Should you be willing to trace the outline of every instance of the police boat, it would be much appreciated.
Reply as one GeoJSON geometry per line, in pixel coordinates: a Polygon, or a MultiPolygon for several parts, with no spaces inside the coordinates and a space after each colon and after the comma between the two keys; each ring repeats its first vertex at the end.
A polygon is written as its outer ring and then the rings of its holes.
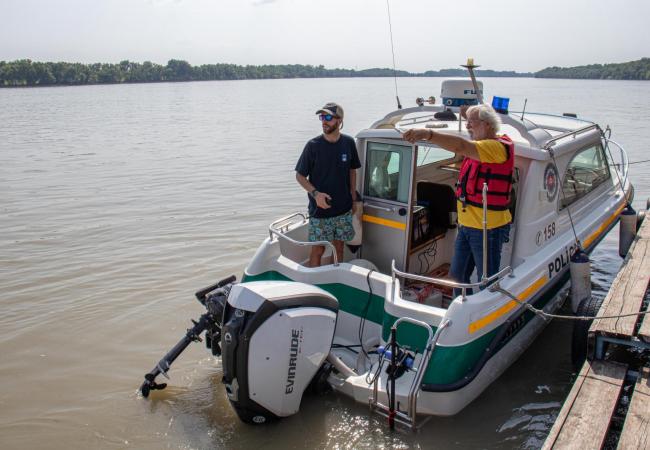
{"type": "Polygon", "coordinates": [[[462,157],[425,142],[411,144],[402,139],[403,130],[426,127],[468,138],[458,107],[479,102],[483,84],[474,80],[447,80],[442,83],[441,103],[419,99],[414,107],[395,110],[357,134],[356,141],[362,166],[357,175],[357,189],[362,195],[362,245],[346,248],[341,262],[330,243],[307,242],[308,215],[299,211],[274,221],[238,283],[233,276],[195,293],[207,310],[182,339],[146,376],[141,388],[144,397],[166,385],[155,382],[158,375],[167,375],[171,364],[192,341],[204,340],[210,352],[221,359],[225,392],[238,416],[247,423],[261,424],[297,413],[307,387],[329,387],[364,404],[395,422],[415,428],[419,415],[454,416],[475,399],[520,356],[548,322],[531,308],[552,314],[565,299],[555,292],[569,280],[570,260],[575,253],[589,254],[621,217],[631,216],[633,188],[628,177],[628,161],[624,149],[610,138],[611,130],[574,116],[508,112],[507,99],[496,98],[493,103],[502,121],[500,134],[507,134],[515,143],[514,173],[510,182],[512,223],[508,242],[504,245],[499,272],[489,277],[458,284],[447,277],[457,231],[456,184],[462,157]],[[326,245],[324,266],[308,268],[310,245],[326,245]]]}

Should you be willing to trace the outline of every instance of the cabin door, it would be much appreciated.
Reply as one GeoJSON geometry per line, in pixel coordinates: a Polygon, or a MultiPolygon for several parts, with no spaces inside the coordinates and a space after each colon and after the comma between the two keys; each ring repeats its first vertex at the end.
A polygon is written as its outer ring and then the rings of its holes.
{"type": "Polygon", "coordinates": [[[399,145],[387,142],[367,142],[363,186],[364,207],[363,222],[363,241],[361,249],[361,257],[374,263],[381,272],[389,274],[391,270],[391,261],[395,259],[397,269],[405,270],[408,248],[407,231],[410,225],[409,205],[411,201],[414,161],[414,148],[409,145],[399,145]]]}

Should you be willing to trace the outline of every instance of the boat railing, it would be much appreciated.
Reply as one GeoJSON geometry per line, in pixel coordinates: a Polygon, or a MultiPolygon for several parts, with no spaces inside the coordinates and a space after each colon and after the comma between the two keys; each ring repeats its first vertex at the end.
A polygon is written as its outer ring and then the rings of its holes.
{"type": "Polygon", "coordinates": [[[574,130],[568,131],[548,140],[544,145],[543,149],[548,151],[552,147],[559,141],[566,138],[571,137],[575,138],[580,134],[590,131],[600,129],[599,125],[591,123],[591,124],[574,130]]]}
{"type": "Polygon", "coordinates": [[[280,218],[276,220],[269,225],[270,237],[273,238],[273,233],[270,231],[273,230],[280,232],[286,232],[289,230],[290,226],[296,223],[296,220],[291,220],[298,217],[302,218],[300,222],[305,222],[308,217],[304,213],[300,212],[296,212],[280,218]]]}
{"type": "MultiPolygon", "coordinates": [[[[537,124],[528,118],[524,118],[524,112],[520,113],[522,117],[516,117],[517,112],[511,110],[510,114],[500,114],[502,123],[512,127],[532,146],[543,146],[547,149],[559,140],[570,136],[574,136],[597,127],[595,123],[581,119],[549,114],[529,113],[529,115],[555,117],[588,124],[579,128],[545,124],[537,124]],[[560,136],[552,137],[550,131],[561,132],[560,136]]],[[[396,127],[414,125],[431,120],[434,113],[446,110],[450,110],[455,113],[459,113],[460,108],[455,106],[451,107],[442,105],[423,105],[423,106],[401,109],[392,112],[371,125],[370,129],[384,128],[388,126],[396,127]],[[420,114],[415,117],[405,117],[410,114],[420,114]]],[[[462,117],[459,121],[459,131],[462,127],[462,117]]]]}
{"type": "Polygon", "coordinates": [[[441,105],[433,105],[429,106],[425,105],[420,107],[415,107],[400,109],[393,111],[371,125],[370,128],[375,129],[388,125],[394,125],[397,123],[402,121],[405,116],[416,113],[432,113],[425,116],[429,118],[433,117],[433,114],[445,110],[441,105]]]}
{"type": "Polygon", "coordinates": [[[461,290],[463,301],[466,297],[466,291],[473,288],[482,289],[512,273],[512,269],[509,265],[498,272],[488,277],[483,278],[479,281],[474,283],[463,283],[443,278],[436,278],[419,275],[401,271],[395,267],[395,260],[392,260],[391,271],[393,283],[394,283],[397,276],[407,279],[454,288],[461,290]]]}
{"type": "MultiPolygon", "coordinates": [[[[487,276],[488,270],[488,260],[487,255],[488,251],[487,238],[488,233],[487,222],[487,213],[488,209],[487,202],[487,198],[488,190],[487,183],[484,182],[482,192],[482,211],[483,215],[482,232],[482,273],[480,281],[476,283],[463,283],[446,279],[428,277],[399,271],[395,266],[395,261],[393,258],[391,266],[393,284],[394,286],[396,275],[415,280],[460,289],[463,301],[466,297],[466,290],[472,288],[477,288],[481,289],[513,272],[510,265],[490,276],[487,276]]],[[[394,300],[395,289],[393,289],[393,299],[394,300]]]]}
{"type": "Polygon", "coordinates": [[[292,225],[297,223],[294,219],[301,216],[300,222],[302,223],[306,222],[308,218],[305,214],[298,212],[280,218],[269,225],[269,236],[272,241],[275,238],[284,240],[294,245],[307,247],[318,246],[324,246],[330,248],[332,252],[333,263],[334,267],[339,265],[336,249],[332,243],[327,241],[316,241],[312,242],[308,241],[302,241],[296,240],[286,235],[292,225]]]}
{"type": "Polygon", "coordinates": [[[623,147],[618,143],[610,139],[605,139],[606,143],[610,149],[610,157],[612,160],[612,164],[616,169],[621,178],[621,185],[625,186],[628,178],[629,162],[627,154],[623,147]],[[619,150],[620,158],[620,163],[616,164],[613,160],[613,156],[611,153],[611,145],[615,146],[619,150]]]}

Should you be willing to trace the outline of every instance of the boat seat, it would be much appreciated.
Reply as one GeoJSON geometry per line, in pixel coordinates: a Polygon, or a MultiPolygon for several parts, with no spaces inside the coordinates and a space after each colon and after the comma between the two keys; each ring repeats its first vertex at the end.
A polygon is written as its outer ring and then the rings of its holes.
{"type": "Polygon", "coordinates": [[[417,204],[426,207],[428,211],[429,231],[429,236],[434,237],[443,234],[448,230],[456,227],[454,217],[457,210],[455,193],[450,185],[435,183],[424,181],[419,181],[416,186],[417,204]]]}

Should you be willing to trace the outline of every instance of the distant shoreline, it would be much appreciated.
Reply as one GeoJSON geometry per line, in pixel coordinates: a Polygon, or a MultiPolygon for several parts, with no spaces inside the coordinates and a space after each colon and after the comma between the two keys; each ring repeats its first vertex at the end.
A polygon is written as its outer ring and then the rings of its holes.
{"type": "MultiPolygon", "coordinates": [[[[126,60],[116,64],[104,63],[87,64],[60,62],[35,62],[26,59],[10,62],[0,61],[0,87],[10,88],[16,87],[67,86],[115,84],[233,80],[280,79],[400,77],[463,77],[467,75],[467,71],[463,69],[446,69],[416,73],[386,68],[374,68],[361,70],[347,69],[328,69],[321,65],[317,66],[295,64],[291,65],[279,65],[243,66],[223,63],[194,66],[183,60],[170,60],[165,66],[147,61],[139,63],[126,60]]],[[[537,72],[496,71],[492,70],[476,70],[476,75],[481,78],[504,77],[533,78],[590,79],[629,80],[650,80],[650,58],[643,58],[639,60],[619,64],[591,65],[566,68],[550,67],[537,72]]]]}

